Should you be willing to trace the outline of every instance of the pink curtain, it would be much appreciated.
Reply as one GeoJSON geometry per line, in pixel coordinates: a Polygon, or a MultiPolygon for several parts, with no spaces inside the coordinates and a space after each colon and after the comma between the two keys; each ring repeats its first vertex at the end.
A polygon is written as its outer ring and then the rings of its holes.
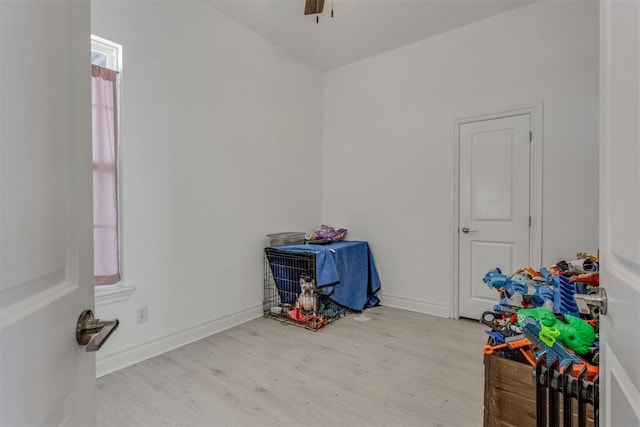
{"type": "Polygon", "coordinates": [[[93,156],[94,260],[94,276],[96,285],[109,285],[118,283],[121,279],[119,257],[117,173],[117,127],[116,72],[92,64],[92,104],[93,156]]]}

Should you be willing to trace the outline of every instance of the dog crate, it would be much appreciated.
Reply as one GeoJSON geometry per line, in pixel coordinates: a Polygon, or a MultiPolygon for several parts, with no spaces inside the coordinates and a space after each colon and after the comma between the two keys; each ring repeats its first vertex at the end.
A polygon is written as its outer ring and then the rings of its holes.
{"type": "Polygon", "coordinates": [[[349,309],[338,304],[331,300],[330,296],[334,286],[316,286],[313,295],[317,302],[312,310],[306,310],[298,303],[302,290],[300,284],[301,279],[309,281],[313,280],[317,285],[316,254],[312,252],[289,252],[272,248],[264,248],[264,288],[263,311],[265,317],[269,317],[283,322],[316,331],[351,312],[349,309]]]}

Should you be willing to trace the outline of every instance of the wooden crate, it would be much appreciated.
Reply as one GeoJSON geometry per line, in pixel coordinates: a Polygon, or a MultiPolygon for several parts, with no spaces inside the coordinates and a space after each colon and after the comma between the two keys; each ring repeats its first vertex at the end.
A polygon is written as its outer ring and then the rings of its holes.
{"type": "MultiPolygon", "coordinates": [[[[484,427],[500,426],[535,427],[536,423],[536,400],[535,385],[532,378],[532,367],[528,364],[501,358],[495,354],[484,356],[485,387],[484,392],[484,427]]],[[[587,405],[587,426],[593,426],[593,410],[592,405],[587,405]]],[[[574,418],[573,425],[577,425],[577,403],[574,399],[573,408],[574,418]]],[[[559,416],[562,417],[562,408],[559,416]]],[[[560,397],[560,409],[562,404],[560,397]]]]}

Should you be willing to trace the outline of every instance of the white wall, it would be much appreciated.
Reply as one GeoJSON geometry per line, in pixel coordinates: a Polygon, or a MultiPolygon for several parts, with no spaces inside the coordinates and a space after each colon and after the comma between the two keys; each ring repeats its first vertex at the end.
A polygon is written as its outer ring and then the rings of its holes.
{"type": "Polygon", "coordinates": [[[124,45],[121,104],[122,222],[124,283],[136,288],[129,301],[97,307],[98,318],[119,318],[123,324],[98,354],[99,375],[184,344],[262,314],[262,250],[267,232],[311,230],[321,221],[322,127],[322,74],[200,2],[94,1],[92,5],[92,33],[124,45]],[[148,306],[148,323],[136,324],[136,308],[148,306]]]}
{"type": "Polygon", "coordinates": [[[324,78],[324,182],[323,221],[349,228],[349,237],[369,240],[381,275],[383,303],[445,316],[450,313],[453,280],[454,202],[454,119],[502,111],[509,107],[544,103],[543,172],[542,265],[549,265],[583,250],[593,253],[597,250],[598,49],[598,6],[596,2],[558,2],[540,2],[325,73],[324,78]]]}

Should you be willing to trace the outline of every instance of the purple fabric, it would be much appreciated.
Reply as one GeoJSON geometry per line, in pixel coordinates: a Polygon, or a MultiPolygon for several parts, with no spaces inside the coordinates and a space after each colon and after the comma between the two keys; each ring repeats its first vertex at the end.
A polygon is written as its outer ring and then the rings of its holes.
{"type": "Polygon", "coordinates": [[[348,230],[341,228],[337,229],[324,225],[321,226],[321,227],[310,234],[308,240],[330,240],[334,242],[341,241],[345,236],[348,230]]]}

